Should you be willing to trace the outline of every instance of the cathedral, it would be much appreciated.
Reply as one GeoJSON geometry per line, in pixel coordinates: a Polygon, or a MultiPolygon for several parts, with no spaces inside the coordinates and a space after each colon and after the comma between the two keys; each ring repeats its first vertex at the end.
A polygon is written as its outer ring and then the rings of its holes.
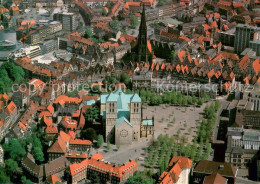
{"type": "Polygon", "coordinates": [[[115,92],[111,92],[113,93],[101,95],[101,112],[100,110],[102,116],[105,121],[104,126],[105,124],[105,141],[109,141],[118,145],[126,144],[130,144],[134,141],[139,141],[140,139],[141,131],[140,133],[141,127],[141,123],[142,119],[141,114],[141,99],[138,94],[125,94],[120,88],[115,92]]]}

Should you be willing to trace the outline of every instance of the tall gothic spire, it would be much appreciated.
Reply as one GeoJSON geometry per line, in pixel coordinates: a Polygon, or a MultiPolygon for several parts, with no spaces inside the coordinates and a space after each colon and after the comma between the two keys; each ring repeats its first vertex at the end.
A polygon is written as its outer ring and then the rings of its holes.
{"type": "Polygon", "coordinates": [[[148,58],[147,47],[147,30],[145,14],[145,8],[143,3],[143,9],[141,18],[141,22],[139,27],[138,44],[138,60],[139,62],[143,60],[144,58],[147,63],[148,58]],[[143,57],[144,55],[145,57],[145,58],[143,57]]]}

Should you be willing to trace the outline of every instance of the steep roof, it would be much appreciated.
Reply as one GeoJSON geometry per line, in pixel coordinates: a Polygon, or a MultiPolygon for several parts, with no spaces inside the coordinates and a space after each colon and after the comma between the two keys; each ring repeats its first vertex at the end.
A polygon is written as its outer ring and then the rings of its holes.
{"type": "Polygon", "coordinates": [[[63,181],[54,174],[53,174],[47,178],[45,182],[48,183],[52,184],[56,184],[56,182],[61,182],[63,181]]]}
{"type": "Polygon", "coordinates": [[[227,183],[227,179],[220,175],[221,174],[215,173],[217,174],[213,174],[205,177],[203,184],[225,184],[227,183]]]}
{"type": "Polygon", "coordinates": [[[178,163],[179,164],[181,168],[191,168],[192,166],[192,162],[189,158],[185,157],[178,156],[174,156],[170,161],[169,164],[170,168],[174,163],[178,163]]]}
{"type": "Polygon", "coordinates": [[[131,123],[123,116],[118,119],[116,124],[115,125],[115,126],[119,126],[121,123],[125,122],[132,127],[133,126],[132,123],[131,123]]]}

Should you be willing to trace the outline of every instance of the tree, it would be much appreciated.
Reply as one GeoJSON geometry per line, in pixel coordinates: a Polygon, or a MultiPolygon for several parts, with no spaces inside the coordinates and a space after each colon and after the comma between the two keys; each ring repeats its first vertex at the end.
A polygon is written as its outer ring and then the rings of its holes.
{"type": "Polygon", "coordinates": [[[0,183],[10,183],[10,178],[6,173],[6,171],[4,167],[0,167],[0,183]]]}
{"type": "Polygon", "coordinates": [[[130,23],[133,28],[136,28],[138,24],[138,19],[136,15],[132,15],[130,18],[130,23]]]}
{"type": "Polygon", "coordinates": [[[119,21],[117,20],[113,20],[115,21],[110,22],[110,27],[114,29],[118,29],[120,25],[119,21]]]}
{"type": "Polygon", "coordinates": [[[110,141],[107,141],[107,150],[111,150],[109,149],[111,148],[110,141]]]}
{"type": "Polygon", "coordinates": [[[99,118],[99,113],[100,115],[99,108],[96,106],[92,106],[94,107],[91,107],[87,109],[85,117],[87,121],[92,123],[93,121],[99,118]]]}
{"type": "Polygon", "coordinates": [[[84,37],[87,38],[92,38],[93,34],[91,29],[89,28],[88,27],[85,31],[84,37]]]}
{"type": "Polygon", "coordinates": [[[202,98],[201,97],[198,101],[198,105],[200,106],[204,103],[204,99],[202,98]]]}
{"type": "Polygon", "coordinates": [[[221,104],[219,100],[216,100],[215,105],[215,111],[219,110],[219,109],[221,106],[221,104]]]}
{"type": "Polygon", "coordinates": [[[100,148],[103,144],[104,142],[103,135],[100,135],[99,133],[97,143],[98,148],[100,148]]]}
{"type": "Polygon", "coordinates": [[[35,159],[41,162],[44,161],[44,155],[42,149],[43,148],[37,147],[33,147],[33,149],[32,153],[35,159]]]}
{"type": "Polygon", "coordinates": [[[80,136],[82,139],[86,139],[92,141],[97,139],[97,135],[95,130],[92,128],[88,128],[86,129],[81,131],[80,136]]]}
{"type": "Polygon", "coordinates": [[[26,152],[24,148],[18,140],[15,140],[13,138],[7,146],[5,143],[4,148],[5,152],[7,152],[10,158],[11,158],[16,161],[18,161],[25,156],[26,152]]]}
{"type": "Polygon", "coordinates": [[[169,58],[171,61],[174,60],[174,59],[176,55],[174,50],[172,50],[170,54],[169,58]]]}
{"type": "Polygon", "coordinates": [[[13,173],[14,173],[18,166],[18,163],[12,159],[10,158],[11,159],[7,159],[5,162],[6,166],[6,170],[9,176],[10,175],[13,173]]]}
{"type": "Polygon", "coordinates": [[[125,73],[124,73],[120,75],[120,82],[125,83],[123,84],[128,85],[130,82],[131,81],[129,75],[125,73]]]}
{"type": "Polygon", "coordinates": [[[155,183],[155,180],[153,179],[151,171],[144,171],[142,172],[135,172],[133,176],[129,177],[126,182],[128,184],[135,184],[133,183],[139,184],[137,183],[148,184],[155,183]]]}
{"type": "Polygon", "coordinates": [[[102,10],[102,15],[105,16],[106,16],[108,12],[107,11],[104,7],[102,10]]]}

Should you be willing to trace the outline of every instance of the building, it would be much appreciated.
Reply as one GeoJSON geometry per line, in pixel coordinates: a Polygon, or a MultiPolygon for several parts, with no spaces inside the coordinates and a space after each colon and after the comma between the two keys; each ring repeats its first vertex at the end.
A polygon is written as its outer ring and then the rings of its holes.
{"type": "Polygon", "coordinates": [[[260,90],[260,86],[254,85],[256,86],[249,86],[247,87],[245,92],[243,94],[243,99],[248,101],[254,103],[254,109],[252,110],[256,111],[260,111],[260,96],[259,92],[260,90]]]}
{"type": "Polygon", "coordinates": [[[53,51],[58,49],[58,40],[54,39],[50,40],[49,40],[45,42],[43,42],[41,46],[42,54],[45,54],[53,51]]]}
{"type": "Polygon", "coordinates": [[[258,30],[259,29],[255,26],[248,26],[243,24],[239,24],[236,26],[235,37],[234,50],[236,53],[240,53],[244,51],[247,48],[249,48],[249,42],[253,40],[254,38],[254,32],[258,30]]]}
{"type": "Polygon", "coordinates": [[[100,111],[102,116],[105,121],[105,140],[110,141],[116,144],[130,144],[134,141],[140,141],[141,113],[141,99],[138,94],[125,94],[120,87],[117,91],[112,93],[108,94],[101,95],[101,107],[100,111]]]}
{"type": "Polygon", "coordinates": [[[219,162],[204,160],[200,160],[202,161],[199,161],[193,170],[192,177],[192,183],[196,184],[197,183],[203,183],[204,180],[209,176],[217,173],[228,180],[227,183],[228,184],[234,184],[236,183],[235,179],[236,179],[237,172],[237,168],[232,165],[232,164],[224,162],[219,162]]]}
{"type": "Polygon", "coordinates": [[[19,49],[19,50],[11,54],[10,57],[14,59],[14,60],[17,59],[25,57],[31,58],[30,59],[41,55],[42,54],[40,46],[30,46],[28,47],[19,49]]]}
{"type": "Polygon", "coordinates": [[[236,113],[236,119],[235,121],[237,125],[247,127],[245,128],[249,128],[260,129],[260,115],[259,111],[245,110],[237,110],[236,113]]]}
{"type": "Polygon", "coordinates": [[[112,164],[106,161],[104,161],[104,157],[100,153],[96,153],[91,157],[82,161],[83,162],[71,164],[68,169],[69,174],[69,178],[68,179],[69,183],[75,184],[79,182],[80,181],[84,181],[85,179],[92,180],[94,174],[95,175],[96,175],[100,183],[111,183],[118,184],[122,182],[127,180],[130,176],[133,176],[134,172],[138,170],[138,165],[134,160],[130,160],[127,162],[121,165],[112,164]]]}
{"type": "Polygon", "coordinates": [[[143,120],[141,126],[141,137],[146,137],[155,135],[154,134],[154,119],[145,119],[147,120],[143,120]]]}
{"type": "Polygon", "coordinates": [[[218,32],[218,39],[221,43],[221,44],[225,46],[234,47],[235,38],[235,34],[236,28],[234,28],[236,27],[232,28],[226,31],[222,31],[218,32]]]}
{"type": "Polygon", "coordinates": [[[238,167],[239,168],[247,168],[247,166],[248,162],[252,159],[257,152],[258,152],[260,144],[260,131],[258,130],[249,129],[245,129],[242,127],[228,127],[227,138],[227,148],[225,154],[225,162],[231,163],[233,165],[238,167]]]}
{"type": "Polygon", "coordinates": [[[253,48],[251,49],[256,52],[256,56],[260,56],[260,41],[258,40],[253,40],[255,41],[250,41],[249,44],[249,48],[253,48]]]}
{"type": "Polygon", "coordinates": [[[164,184],[168,183],[169,184],[189,184],[190,173],[192,165],[192,161],[189,158],[185,157],[174,156],[170,161],[168,166],[168,170],[163,172],[159,178],[157,183],[164,184]]]}
{"type": "Polygon", "coordinates": [[[71,13],[63,13],[62,16],[62,26],[63,30],[72,32],[76,30],[77,26],[78,26],[77,17],[75,14],[71,13]]]}
{"type": "Polygon", "coordinates": [[[45,164],[39,165],[36,164],[35,161],[34,157],[29,153],[27,155],[21,162],[22,167],[25,172],[25,176],[34,182],[39,183],[43,183],[45,177],[46,179],[54,174],[58,177],[60,178],[64,176],[64,172],[70,164],[70,163],[64,156],[56,159],[45,164]]]}
{"type": "Polygon", "coordinates": [[[52,34],[53,33],[56,33],[62,30],[62,23],[58,21],[54,21],[49,24],[51,29],[52,34]]]}

